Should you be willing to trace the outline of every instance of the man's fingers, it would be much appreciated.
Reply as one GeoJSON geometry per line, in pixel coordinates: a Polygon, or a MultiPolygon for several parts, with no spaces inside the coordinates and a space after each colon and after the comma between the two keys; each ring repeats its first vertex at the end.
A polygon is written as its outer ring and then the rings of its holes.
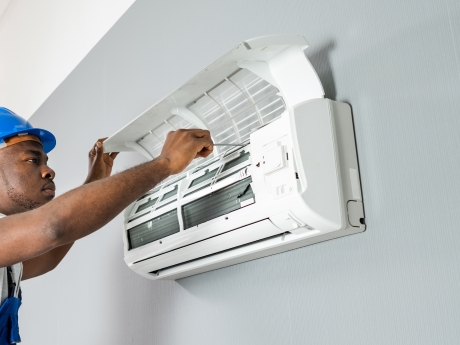
{"type": "Polygon", "coordinates": [[[200,142],[201,141],[203,145],[203,149],[206,149],[212,152],[214,148],[214,144],[211,138],[209,137],[202,137],[204,138],[200,138],[200,142]]]}
{"type": "Polygon", "coordinates": [[[193,135],[197,138],[211,138],[210,132],[207,130],[196,129],[194,130],[193,131],[193,135]]]}
{"type": "Polygon", "coordinates": [[[103,159],[103,155],[104,151],[102,142],[98,141],[95,146],[95,155],[94,153],[93,157],[94,155],[97,160],[103,159]]]}
{"type": "Polygon", "coordinates": [[[108,137],[104,138],[98,139],[94,146],[93,146],[89,152],[89,157],[99,159],[97,160],[103,159],[104,155],[110,156],[109,157],[113,160],[115,159],[119,152],[113,152],[105,154],[104,153],[103,143],[107,138],[108,137]]]}
{"type": "Polygon", "coordinates": [[[195,158],[199,157],[203,157],[204,158],[210,155],[213,151],[214,146],[212,140],[207,138],[202,138],[201,140],[203,144],[202,148],[197,154],[195,158]]]}
{"type": "Polygon", "coordinates": [[[190,164],[191,160],[197,157],[206,157],[213,152],[213,144],[209,130],[199,129],[178,129],[168,133],[160,155],[168,159],[170,162],[169,166],[171,173],[177,173],[183,170],[186,166],[190,164]]]}
{"type": "Polygon", "coordinates": [[[96,151],[98,154],[103,153],[103,142],[108,138],[106,137],[107,138],[98,139],[94,147],[96,151]]]}
{"type": "Polygon", "coordinates": [[[103,146],[102,143],[108,138],[106,137],[104,138],[98,139],[96,143],[93,146],[89,152],[89,156],[91,157],[96,156],[99,152],[99,148],[100,150],[103,146]]]}
{"type": "Polygon", "coordinates": [[[200,158],[198,157],[204,158],[208,157],[212,152],[212,151],[205,149],[204,149],[197,153],[197,154],[195,158],[200,158]]]}
{"type": "Polygon", "coordinates": [[[213,149],[213,142],[210,136],[210,132],[207,130],[194,130],[193,132],[193,136],[195,136],[196,140],[200,142],[201,149],[197,152],[195,158],[201,157],[204,158],[208,156],[212,153],[213,149]]]}

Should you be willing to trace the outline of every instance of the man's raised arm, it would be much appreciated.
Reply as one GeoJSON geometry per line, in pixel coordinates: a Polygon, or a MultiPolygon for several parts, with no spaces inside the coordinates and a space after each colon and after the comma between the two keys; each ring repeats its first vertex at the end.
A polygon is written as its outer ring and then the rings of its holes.
{"type": "MultiPolygon", "coordinates": [[[[72,247],[75,242],[71,242],[55,248],[54,248],[47,252],[27,260],[23,261],[23,269],[22,280],[26,280],[32,278],[42,275],[56,268],[72,247]]],[[[87,177],[84,184],[90,183],[111,176],[114,160],[119,152],[105,153],[100,148],[104,147],[102,143],[108,138],[102,138],[97,141],[88,154],[89,164],[87,177]]]]}
{"type": "MultiPolygon", "coordinates": [[[[153,160],[104,179],[89,183],[68,192],[48,203],[34,210],[10,216],[0,219],[0,242],[2,246],[0,253],[0,267],[22,262],[43,254],[55,248],[77,240],[101,228],[122,211],[131,203],[170,175],[179,173],[188,166],[195,157],[206,157],[213,151],[213,144],[209,132],[204,130],[178,130],[169,133],[160,156],[153,160]]],[[[96,150],[102,150],[101,146],[96,150]]]]}

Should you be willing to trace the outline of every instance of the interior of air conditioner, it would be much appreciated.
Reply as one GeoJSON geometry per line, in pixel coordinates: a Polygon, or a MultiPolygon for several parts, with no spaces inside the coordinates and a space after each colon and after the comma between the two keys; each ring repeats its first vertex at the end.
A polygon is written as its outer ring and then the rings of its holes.
{"type": "MultiPolygon", "coordinates": [[[[196,160],[181,174],[167,180],[137,201],[127,218],[128,228],[128,245],[131,250],[199,225],[205,222],[237,210],[255,202],[255,197],[251,187],[252,180],[248,173],[251,162],[249,136],[252,132],[278,118],[285,110],[285,103],[275,87],[246,69],[240,69],[206,92],[186,108],[204,121],[211,134],[214,142],[245,145],[241,147],[216,147],[213,155],[205,159],[196,160]],[[135,221],[139,224],[131,228],[129,224],[135,221]],[[178,197],[182,206],[178,207],[178,197]],[[157,216],[148,216],[155,213],[157,216]]],[[[191,128],[195,126],[179,115],[173,115],[139,141],[140,145],[154,156],[159,154],[167,133],[178,128],[191,128]]]]}

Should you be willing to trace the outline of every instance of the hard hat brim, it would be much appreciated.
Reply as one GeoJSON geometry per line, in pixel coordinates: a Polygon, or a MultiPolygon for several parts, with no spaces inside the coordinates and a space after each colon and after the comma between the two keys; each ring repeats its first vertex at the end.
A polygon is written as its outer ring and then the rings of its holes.
{"type": "Polygon", "coordinates": [[[16,131],[14,134],[16,135],[24,133],[26,133],[37,136],[40,140],[43,146],[45,153],[49,153],[56,145],[56,139],[54,135],[50,132],[46,130],[38,128],[27,128],[25,129],[16,131]]]}

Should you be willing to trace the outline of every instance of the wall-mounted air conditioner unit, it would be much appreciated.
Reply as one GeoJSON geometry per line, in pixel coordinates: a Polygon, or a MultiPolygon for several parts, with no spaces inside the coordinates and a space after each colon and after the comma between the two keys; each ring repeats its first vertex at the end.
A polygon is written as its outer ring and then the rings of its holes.
{"type": "Polygon", "coordinates": [[[318,76],[303,52],[308,45],[302,36],[268,36],[245,41],[206,68],[174,92],[142,114],[106,141],[104,145],[106,151],[137,151],[151,159],[159,155],[167,132],[180,128],[196,127],[210,129],[214,142],[239,143],[245,146],[234,149],[217,147],[210,157],[192,163],[185,172],[168,179],[126,209],[123,233],[125,261],[132,270],[149,279],[176,279],[277,253],[326,240],[365,231],[362,196],[350,105],[323,98],[324,92],[318,76]]]}

